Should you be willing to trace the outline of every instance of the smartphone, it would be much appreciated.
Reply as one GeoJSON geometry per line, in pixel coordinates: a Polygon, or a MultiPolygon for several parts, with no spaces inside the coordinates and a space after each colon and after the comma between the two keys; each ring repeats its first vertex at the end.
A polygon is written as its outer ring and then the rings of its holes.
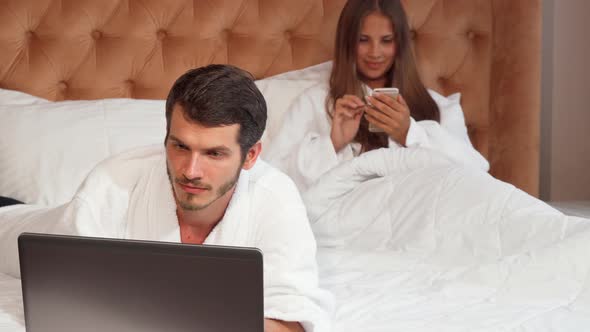
{"type": "MultiPolygon", "coordinates": [[[[375,93],[380,93],[388,96],[396,100],[399,94],[399,89],[397,88],[377,88],[373,90],[372,89],[371,96],[375,93]]],[[[368,131],[372,132],[382,132],[384,131],[380,128],[369,123],[368,131]]]]}

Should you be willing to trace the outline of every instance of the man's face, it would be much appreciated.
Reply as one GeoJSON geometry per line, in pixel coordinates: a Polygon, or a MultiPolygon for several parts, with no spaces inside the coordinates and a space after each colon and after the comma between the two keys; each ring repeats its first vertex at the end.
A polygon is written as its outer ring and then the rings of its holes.
{"type": "Polygon", "coordinates": [[[184,116],[183,108],[175,104],[172,114],[168,138],[166,142],[167,169],[177,203],[184,210],[195,211],[204,209],[222,197],[232,194],[242,168],[242,160],[238,138],[240,126],[236,124],[227,126],[208,128],[187,120],[184,116]]]}

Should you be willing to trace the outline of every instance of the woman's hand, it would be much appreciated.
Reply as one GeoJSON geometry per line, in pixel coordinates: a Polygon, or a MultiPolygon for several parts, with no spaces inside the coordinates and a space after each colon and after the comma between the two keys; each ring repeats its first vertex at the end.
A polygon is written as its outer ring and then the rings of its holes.
{"type": "Polygon", "coordinates": [[[344,95],[344,96],[336,100],[332,119],[332,126],[330,136],[336,152],[338,152],[348,144],[353,141],[358,131],[362,115],[366,105],[360,98],[354,95],[344,95]]]}
{"type": "Polygon", "coordinates": [[[372,96],[367,97],[367,99],[373,107],[366,107],[365,112],[365,116],[368,122],[382,129],[394,140],[403,146],[406,146],[406,140],[410,125],[410,111],[408,106],[402,96],[400,94],[396,100],[384,94],[377,93],[372,96]]]}

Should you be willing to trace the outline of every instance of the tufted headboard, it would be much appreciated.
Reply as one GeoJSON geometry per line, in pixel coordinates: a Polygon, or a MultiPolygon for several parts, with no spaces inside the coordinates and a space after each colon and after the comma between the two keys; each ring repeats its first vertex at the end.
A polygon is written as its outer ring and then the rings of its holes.
{"type": "MultiPolygon", "coordinates": [[[[260,78],[330,60],[336,24],[344,0],[92,0],[0,0],[0,88],[18,90],[53,100],[92,99],[119,97],[163,99],[175,79],[189,68],[212,63],[229,63],[242,67],[260,78]]],[[[409,16],[420,73],[426,85],[444,94],[461,92],[469,133],[474,145],[491,161],[491,174],[534,195],[538,194],[539,172],[539,151],[541,0],[406,0],[405,5],[409,16]]]]}

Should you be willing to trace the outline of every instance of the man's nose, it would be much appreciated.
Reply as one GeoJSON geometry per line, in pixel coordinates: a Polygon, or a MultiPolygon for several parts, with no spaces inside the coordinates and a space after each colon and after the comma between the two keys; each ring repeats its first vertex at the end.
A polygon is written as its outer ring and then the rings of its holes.
{"type": "Polygon", "coordinates": [[[185,166],[184,171],[184,176],[188,179],[202,178],[203,176],[203,168],[202,161],[199,155],[195,153],[190,158],[185,166]]]}

